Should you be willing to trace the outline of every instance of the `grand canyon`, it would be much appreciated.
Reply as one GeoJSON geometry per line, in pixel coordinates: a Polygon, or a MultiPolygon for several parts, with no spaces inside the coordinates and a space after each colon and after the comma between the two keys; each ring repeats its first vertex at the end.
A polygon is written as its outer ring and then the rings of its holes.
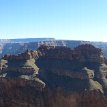
{"type": "Polygon", "coordinates": [[[13,48],[12,46],[16,45],[16,44],[20,46],[20,52],[12,53],[1,54],[0,67],[0,107],[102,107],[107,107],[107,65],[106,48],[101,48],[103,43],[103,47],[106,43],[87,42],[83,41],[56,41],[52,42],[52,40],[45,40],[48,42],[38,41],[40,42],[36,42],[22,43],[25,44],[21,47],[20,43],[2,43],[3,45],[1,46],[10,46],[6,44],[11,44],[12,49],[13,48]],[[38,45],[33,45],[35,44],[40,44],[38,45]],[[32,44],[30,45],[27,44],[32,44]],[[23,46],[23,51],[22,49],[23,46]]]}

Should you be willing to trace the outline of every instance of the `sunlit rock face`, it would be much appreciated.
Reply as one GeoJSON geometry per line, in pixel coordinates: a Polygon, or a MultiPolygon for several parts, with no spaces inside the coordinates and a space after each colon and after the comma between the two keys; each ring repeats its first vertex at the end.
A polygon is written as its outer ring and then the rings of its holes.
{"type": "Polygon", "coordinates": [[[35,59],[33,59],[38,57],[37,52],[38,51],[30,51],[28,50],[23,53],[16,55],[6,55],[2,58],[0,62],[1,62],[1,71],[0,76],[1,78],[16,79],[20,79],[24,80],[31,81],[29,86],[39,87],[40,90],[45,87],[45,83],[37,77],[37,76],[39,69],[35,63],[35,59]]]}
{"type": "Polygon", "coordinates": [[[6,55],[2,58],[1,63],[1,68],[2,70],[5,65],[8,66],[4,68],[6,72],[10,71],[17,72],[23,75],[32,75],[33,73],[37,74],[39,69],[36,65],[35,63],[35,59],[33,59],[38,57],[38,55],[37,51],[32,51],[28,50],[23,53],[16,55],[6,55]],[[4,60],[5,63],[3,63],[4,60]]]}
{"type": "Polygon", "coordinates": [[[99,67],[98,78],[105,79],[107,76],[107,65],[104,63],[102,63],[99,67]]]}
{"type": "Polygon", "coordinates": [[[106,94],[107,92],[107,65],[104,63],[103,63],[99,66],[99,70],[97,74],[96,75],[98,80],[102,85],[102,86],[105,91],[106,94]]]}

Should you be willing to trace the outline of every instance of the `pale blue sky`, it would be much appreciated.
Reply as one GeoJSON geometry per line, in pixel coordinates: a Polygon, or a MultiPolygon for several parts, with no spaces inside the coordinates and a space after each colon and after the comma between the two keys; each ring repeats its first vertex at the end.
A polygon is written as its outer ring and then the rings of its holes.
{"type": "Polygon", "coordinates": [[[0,39],[3,38],[27,38],[46,37],[53,37],[57,39],[61,39],[86,40],[103,41],[107,41],[107,0],[0,0],[0,39]]]}

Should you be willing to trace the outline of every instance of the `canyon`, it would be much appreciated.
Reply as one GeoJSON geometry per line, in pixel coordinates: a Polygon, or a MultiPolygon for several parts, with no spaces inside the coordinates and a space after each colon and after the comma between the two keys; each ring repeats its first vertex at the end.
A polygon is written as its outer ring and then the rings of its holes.
{"type": "Polygon", "coordinates": [[[20,53],[16,55],[9,54],[2,57],[0,61],[0,107],[102,107],[107,107],[107,61],[101,49],[90,44],[82,44],[72,49],[72,48],[65,46],[56,46],[44,44],[40,45],[36,50],[30,50],[28,49],[24,52],[20,53]]]}
{"type": "Polygon", "coordinates": [[[26,38],[24,39],[0,39],[0,57],[1,57],[6,54],[14,54],[14,55],[25,52],[28,49],[34,50],[38,49],[39,46],[45,44],[46,46],[46,44],[50,46],[66,46],[72,48],[72,49],[80,45],[85,44],[91,44],[98,48],[101,48],[103,52],[105,57],[107,57],[107,42],[101,42],[87,41],[71,40],[58,40],[54,38],[26,38]]]}

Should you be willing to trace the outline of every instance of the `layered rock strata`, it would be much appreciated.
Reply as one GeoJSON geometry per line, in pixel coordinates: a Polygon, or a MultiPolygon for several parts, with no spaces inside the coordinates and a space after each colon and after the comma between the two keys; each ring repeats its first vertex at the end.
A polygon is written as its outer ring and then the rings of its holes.
{"type": "Polygon", "coordinates": [[[106,80],[107,74],[107,67],[105,59],[100,49],[88,44],[85,45],[82,45],[77,47],[73,50],[67,47],[55,46],[56,47],[52,46],[43,45],[36,50],[38,51],[32,51],[28,50],[24,53],[16,55],[7,55],[2,58],[0,62],[0,107],[102,107],[107,107],[107,84],[106,80]]]}

